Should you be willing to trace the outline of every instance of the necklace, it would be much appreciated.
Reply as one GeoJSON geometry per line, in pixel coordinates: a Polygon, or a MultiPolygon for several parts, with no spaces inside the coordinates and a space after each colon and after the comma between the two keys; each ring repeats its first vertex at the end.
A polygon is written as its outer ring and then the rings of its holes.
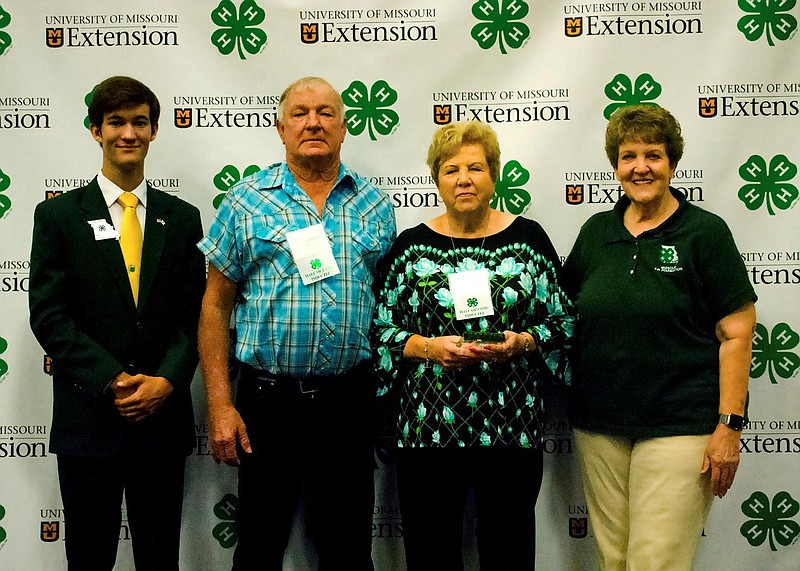
{"type": "MultiPolygon", "coordinates": [[[[483,237],[480,245],[478,250],[482,250],[487,236],[489,227],[491,220],[491,209],[487,218],[487,222],[486,226],[485,231],[486,232],[483,237]]],[[[446,217],[448,231],[454,254],[456,249],[453,237],[453,233],[452,228],[450,225],[450,219],[446,217]]],[[[460,237],[460,239],[472,239],[470,238],[460,237]]]]}

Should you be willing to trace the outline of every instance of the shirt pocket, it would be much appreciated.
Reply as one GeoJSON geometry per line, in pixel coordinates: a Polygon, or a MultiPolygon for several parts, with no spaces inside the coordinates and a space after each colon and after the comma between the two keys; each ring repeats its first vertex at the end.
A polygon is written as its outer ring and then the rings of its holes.
{"type": "Polygon", "coordinates": [[[253,223],[253,231],[250,243],[251,252],[250,260],[255,266],[254,271],[263,272],[265,268],[269,268],[267,277],[286,278],[297,271],[294,263],[286,236],[290,232],[295,229],[291,224],[276,220],[271,217],[264,217],[264,219],[253,223]]]}
{"type": "Polygon", "coordinates": [[[381,244],[377,237],[379,234],[379,230],[376,224],[371,224],[358,229],[353,232],[354,266],[354,275],[359,279],[370,280],[366,285],[371,287],[372,281],[376,274],[377,264],[380,258],[381,248],[381,244]]]}

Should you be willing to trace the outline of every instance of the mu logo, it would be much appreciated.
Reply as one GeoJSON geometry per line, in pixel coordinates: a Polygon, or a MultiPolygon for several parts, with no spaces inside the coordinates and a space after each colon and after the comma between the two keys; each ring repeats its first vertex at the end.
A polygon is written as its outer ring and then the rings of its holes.
{"type": "Polygon", "coordinates": [[[447,104],[448,105],[434,105],[433,112],[433,119],[435,124],[440,125],[444,125],[450,123],[452,119],[451,116],[451,105],[447,104]]]}
{"type": "Polygon", "coordinates": [[[565,18],[564,29],[565,36],[570,37],[577,37],[581,35],[583,31],[582,26],[582,18],[578,17],[579,18],[565,18]]]}
{"type": "Polygon", "coordinates": [[[64,44],[64,28],[46,28],[46,43],[47,47],[54,48],[61,48],[64,44]]]}
{"type": "Polygon", "coordinates": [[[174,108],[174,125],[178,128],[186,128],[191,127],[192,123],[192,108],[174,108]]]}
{"type": "Polygon", "coordinates": [[[319,23],[301,23],[301,41],[305,44],[310,44],[318,42],[319,38],[319,23]]]}
{"type": "Polygon", "coordinates": [[[584,185],[580,184],[576,185],[566,184],[566,190],[565,199],[568,204],[574,204],[572,205],[582,204],[584,201],[584,185]]]}
{"type": "Polygon", "coordinates": [[[718,111],[717,99],[716,97],[704,98],[700,97],[698,105],[698,113],[700,117],[710,118],[716,116],[718,111]]]}

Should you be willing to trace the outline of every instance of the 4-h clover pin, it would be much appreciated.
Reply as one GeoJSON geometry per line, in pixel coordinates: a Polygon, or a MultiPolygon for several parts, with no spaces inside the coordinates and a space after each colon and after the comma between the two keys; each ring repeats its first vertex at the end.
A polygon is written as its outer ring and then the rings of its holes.
{"type": "Polygon", "coordinates": [[[604,92],[607,97],[614,102],[604,108],[604,118],[609,119],[613,112],[622,107],[630,105],[647,105],[658,106],[653,100],[661,95],[662,87],[650,74],[646,73],[638,76],[634,82],[625,74],[617,74],[605,87],[604,92]]]}
{"type": "Polygon", "coordinates": [[[322,264],[320,260],[320,259],[317,258],[310,261],[310,265],[312,269],[316,270],[320,268],[321,268],[322,264]]]}
{"type": "Polygon", "coordinates": [[[252,0],[245,0],[241,3],[238,12],[234,3],[230,0],[222,0],[211,14],[212,21],[221,28],[212,33],[211,40],[221,54],[229,55],[236,47],[241,60],[247,59],[242,49],[253,56],[263,50],[267,43],[267,35],[265,31],[257,27],[265,18],[265,11],[252,0]]]}
{"type": "Polygon", "coordinates": [[[502,54],[507,55],[506,45],[513,50],[524,46],[530,36],[530,28],[521,20],[529,13],[529,5],[523,0],[479,0],[472,5],[472,15],[481,22],[472,27],[471,36],[483,50],[488,50],[497,43],[502,54]]]}
{"type": "Polygon", "coordinates": [[[363,82],[357,80],[352,82],[342,94],[345,105],[350,108],[345,113],[347,129],[351,135],[358,136],[367,129],[371,140],[377,140],[375,132],[383,136],[390,135],[399,123],[399,114],[390,108],[398,100],[398,93],[385,80],[380,80],[374,83],[369,91],[363,82]]]}
{"type": "Polygon", "coordinates": [[[775,375],[785,380],[794,377],[800,368],[800,356],[790,350],[797,347],[800,342],[800,335],[785,323],[778,323],[772,330],[770,337],[765,326],[758,322],[756,326],[753,340],[750,373],[750,377],[754,379],[759,378],[767,371],[772,384],[778,384],[775,375]]]}
{"type": "Polygon", "coordinates": [[[794,542],[800,534],[800,524],[792,519],[800,510],[800,504],[787,491],[781,491],[774,496],[771,505],[768,497],[764,492],[756,491],[741,504],[742,512],[751,519],[743,523],[740,528],[740,532],[752,547],[761,546],[768,538],[771,551],[777,551],[775,543],[785,547],[794,542]]]}
{"type": "Polygon", "coordinates": [[[238,540],[238,527],[237,523],[238,497],[229,493],[224,496],[213,508],[214,513],[219,519],[223,520],[213,528],[212,534],[222,547],[226,549],[230,548],[236,544],[238,540]]]}
{"type": "MultiPolygon", "coordinates": [[[[11,199],[6,195],[0,194],[0,220],[10,211],[12,204],[11,199]]],[[[11,181],[10,177],[0,169],[0,193],[2,193],[10,187],[11,181]]]]}
{"type": "Polygon", "coordinates": [[[471,297],[467,299],[467,305],[470,307],[475,307],[478,305],[478,301],[477,298],[473,297],[471,297]]]}
{"type": "Polygon", "coordinates": [[[216,210],[231,187],[242,179],[261,170],[257,165],[249,165],[241,175],[237,168],[230,164],[223,167],[220,172],[215,175],[213,181],[215,186],[220,192],[212,201],[213,206],[216,210]]]}
{"type": "Polygon", "coordinates": [[[11,20],[11,15],[0,6],[0,55],[2,55],[11,47],[12,39],[8,33],[2,30],[10,24],[11,20]]]}
{"type": "Polygon", "coordinates": [[[798,23],[796,18],[788,12],[796,6],[796,0],[738,0],[740,10],[749,13],[738,20],[737,27],[749,41],[755,42],[765,34],[769,46],[775,46],[773,38],[783,41],[787,40],[797,28],[798,23]]]}
{"type": "Polygon", "coordinates": [[[495,193],[491,199],[490,206],[496,209],[518,215],[525,211],[531,201],[531,195],[522,187],[530,180],[530,173],[517,160],[512,160],[505,164],[499,177],[495,185],[495,193]]]}
{"type": "Polygon", "coordinates": [[[768,167],[764,158],[754,154],[743,164],[739,168],[739,173],[742,179],[748,183],[741,187],[738,193],[738,197],[750,211],[760,209],[766,202],[767,212],[771,215],[775,215],[773,207],[786,211],[798,199],[798,187],[788,182],[796,176],[798,169],[785,155],[779,154],[772,158],[768,167]]]}

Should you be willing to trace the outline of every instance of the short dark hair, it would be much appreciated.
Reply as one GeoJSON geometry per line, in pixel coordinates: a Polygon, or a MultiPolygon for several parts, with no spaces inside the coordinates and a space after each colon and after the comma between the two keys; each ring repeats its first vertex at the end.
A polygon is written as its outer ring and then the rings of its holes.
{"type": "Polygon", "coordinates": [[[622,144],[639,141],[649,144],[664,144],[671,167],[675,168],[683,155],[684,143],[679,122],[669,111],[657,105],[633,105],[621,107],[612,114],[606,129],[605,142],[605,148],[607,156],[613,168],[617,169],[619,149],[622,144]]]}
{"type": "Polygon", "coordinates": [[[156,96],[146,85],[135,79],[125,76],[113,76],[102,81],[93,90],[91,102],[88,108],[88,113],[90,124],[101,127],[105,115],[119,110],[129,109],[145,103],[149,106],[150,120],[151,126],[157,126],[160,114],[160,105],[156,96]]]}

